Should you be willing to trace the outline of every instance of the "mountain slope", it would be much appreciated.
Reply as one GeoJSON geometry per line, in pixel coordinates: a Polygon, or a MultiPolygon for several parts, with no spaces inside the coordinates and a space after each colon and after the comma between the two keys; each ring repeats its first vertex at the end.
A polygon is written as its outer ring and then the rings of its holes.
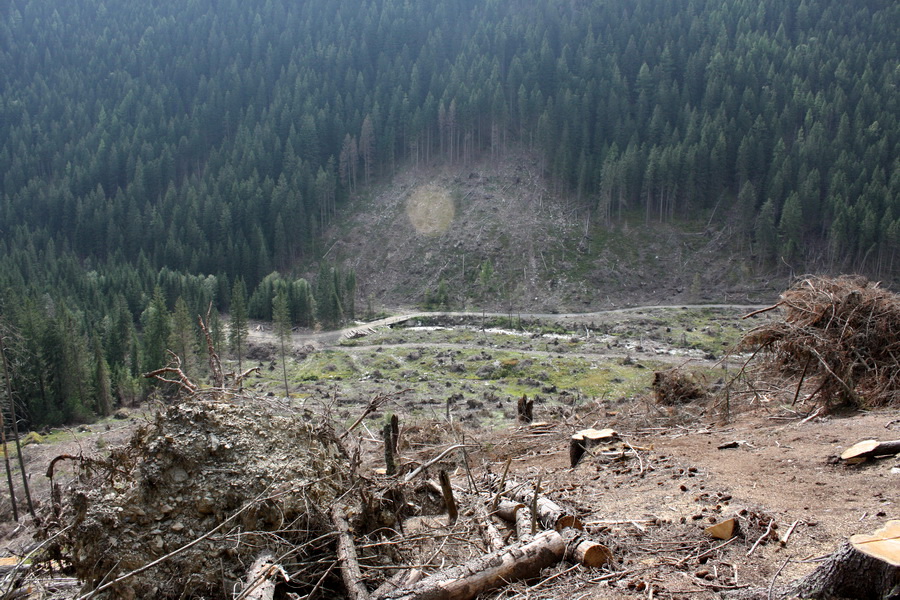
{"type": "Polygon", "coordinates": [[[594,223],[575,204],[556,197],[541,174],[540,161],[534,153],[518,152],[499,160],[485,160],[473,165],[406,168],[368,196],[358,199],[339,215],[339,225],[326,232],[326,255],[355,269],[361,306],[368,299],[377,306],[440,305],[455,308],[525,311],[574,311],[647,303],[684,303],[700,301],[759,301],[774,298],[787,276],[753,278],[753,262],[731,238],[732,227],[719,224],[709,229],[704,221],[645,225],[627,220],[613,227],[594,223]]]}

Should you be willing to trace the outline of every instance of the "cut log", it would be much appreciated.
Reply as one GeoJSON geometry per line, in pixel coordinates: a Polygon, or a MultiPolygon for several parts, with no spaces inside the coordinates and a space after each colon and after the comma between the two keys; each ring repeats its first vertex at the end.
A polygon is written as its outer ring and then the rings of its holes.
{"type": "MultiPolygon", "coordinates": [[[[577,529],[584,529],[581,521],[569,511],[545,497],[539,495],[537,499],[537,517],[544,527],[560,531],[568,526],[577,529]]],[[[507,495],[519,502],[531,506],[535,500],[532,490],[509,479],[506,483],[507,495]]]]}
{"type": "Polygon", "coordinates": [[[248,572],[246,584],[238,597],[244,600],[273,600],[275,589],[279,579],[287,581],[288,577],[283,568],[274,562],[274,556],[270,553],[266,552],[255,560],[248,572]]]}
{"type": "Polygon", "coordinates": [[[537,535],[533,541],[527,544],[517,544],[431,576],[421,581],[414,587],[389,593],[381,597],[381,600],[470,600],[485,592],[502,586],[511,581],[533,578],[539,575],[541,570],[560,562],[565,555],[566,544],[562,536],[554,531],[545,531],[537,535]]]}
{"type": "Polygon", "coordinates": [[[887,456],[900,454],[900,440],[886,441],[882,442],[872,439],[859,442],[847,449],[841,454],[840,458],[845,461],[862,462],[858,459],[872,458],[880,456],[887,456]]]}
{"type": "Polygon", "coordinates": [[[484,540],[488,546],[493,550],[501,550],[505,545],[503,539],[493,522],[491,517],[484,506],[479,503],[475,503],[475,510],[484,540]]]}
{"type": "Polygon", "coordinates": [[[369,600],[370,596],[364,584],[362,575],[357,558],[355,546],[349,525],[344,514],[344,508],[336,505],[332,510],[331,517],[337,531],[337,558],[341,568],[342,578],[350,600],[369,600]]]}
{"type": "Polygon", "coordinates": [[[506,499],[504,499],[499,502],[495,511],[495,514],[510,523],[515,523],[517,513],[520,509],[525,508],[525,504],[506,499]]]}
{"type": "Polygon", "coordinates": [[[730,518],[708,527],[704,531],[715,539],[728,540],[736,535],[737,526],[737,522],[735,518],[730,518]]]}
{"type": "Polygon", "coordinates": [[[612,562],[613,555],[608,547],[587,537],[583,531],[570,528],[566,528],[561,533],[567,545],[565,558],[570,562],[576,562],[582,565],[594,568],[601,567],[612,562]]]}
{"type": "Polygon", "coordinates": [[[413,568],[408,570],[402,570],[398,572],[392,577],[388,579],[372,593],[372,598],[379,598],[391,592],[396,590],[408,588],[413,586],[423,578],[424,574],[420,569],[413,568]]]}
{"type": "Polygon", "coordinates": [[[617,432],[612,429],[604,429],[600,430],[589,428],[577,432],[571,436],[569,449],[570,457],[570,465],[573,469],[578,463],[588,448],[604,442],[611,441],[617,437],[617,432]]]}

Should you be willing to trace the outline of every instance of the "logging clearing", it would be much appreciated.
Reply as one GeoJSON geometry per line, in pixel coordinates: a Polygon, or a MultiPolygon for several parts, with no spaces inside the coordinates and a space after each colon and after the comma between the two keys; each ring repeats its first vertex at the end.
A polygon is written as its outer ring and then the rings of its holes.
{"type": "MultiPolygon", "coordinates": [[[[882,451],[863,465],[846,466],[838,456],[859,439],[897,439],[900,415],[891,407],[843,418],[821,412],[816,401],[790,403],[796,386],[778,373],[768,388],[741,395],[732,385],[729,412],[723,410],[725,386],[740,367],[727,367],[703,372],[704,396],[683,401],[659,402],[649,380],[643,395],[627,398],[594,397],[573,405],[533,402],[534,421],[520,420],[516,407],[523,394],[510,397],[511,413],[504,428],[483,427],[448,414],[411,418],[404,389],[384,389],[340,419],[326,395],[319,410],[311,410],[309,400],[259,396],[248,384],[242,393],[222,378],[212,387],[186,382],[172,401],[132,420],[130,439],[99,454],[61,447],[45,461],[54,463],[55,496],[38,504],[42,522],[26,563],[5,573],[9,589],[30,589],[41,598],[347,598],[375,600],[393,598],[646,598],[650,595],[710,599],[738,593],[775,598],[799,589],[814,597],[821,578],[815,557],[828,557],[835,564],[863,565],[853,552],[862,534],[890,539],[900,462],[882,451]]],[[[881,570],[883,583],[893,581],[890,563],[875,558],[881,570]]],[[[182,383],[177,363],[164,375],[182,383]]],[[[647,377],[667,369],[646,369],[647,377]]]]}

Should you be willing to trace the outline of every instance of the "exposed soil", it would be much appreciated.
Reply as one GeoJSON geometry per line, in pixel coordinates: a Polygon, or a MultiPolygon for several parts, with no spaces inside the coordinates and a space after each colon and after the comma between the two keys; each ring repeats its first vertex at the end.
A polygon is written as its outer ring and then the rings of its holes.
{"type": "MultiPolygon", "coordinates": [[[[829,554],[850,534],[873,531],[890,518],[899,518],[900,458],[893,457],[853,466],[837,463],[837,454],[861,438],[900,439],[900,409],[815,416],[816,405],[790,404],[791,387],[772,383],[768,391],[733,398],[726,412],[719,397],[667,406],[656,403],[649,389],[628,397],[585,398],[575,407],[564,399],[536,406],[535,418],[548,424],[534,427],[514,422],[468,425],[461,417],[468,403],[459,402],[451,420],[407,416],[415,401],[390,405],[401,419],[400,469],[407,472],[462,440],[469,445],[467,454],[475,484],[482,486],[487,471],[499,476],[507,459],[511,459],[510,477],[533,482],[540,476],[544,493],[577,512],[590,534],[613,550],[614,564],[598,571],[562,564],[543,573],[541,580],[510,585],[488,597],[597,598],[711,598],[749,586],[767,588],[777,572],[780,585],[813,570],[816,558],[829,554]],[[616,428],[620,440],[594,450],[573,469],[569,467],[568,439],[573,431],[587,426],[616,428]],[[741,535],[727,543],[709,538],[703,528],[734,515],[738,519],[741,535]]],[[[204,442],[188,453],[199,466],[207,452],[225,470],[241,466],[235,482],[251,481],[269,462],[273,473],[293,462],[278,449],[279,428],[262,430],[274,410],[291,412],[290,406],[275,398],[258,397],[238,413],[200,419],[176,419],[184,433],[168,444],[189,451],[194,438],[204,442]],[[245,446],[217,458],[203,429],[214,420],[222,444],[231,434],[245,446]],[[248,453],[254,468],[246,468],[240,453],[248,453]],[[230,423],[243,423],[250,420],[229,433],[230,423]]],[[[383,580],[397,562],[440,566],[484,553],[484,545],[466,512],[452,528],[443,516],[427,516],[440,505],[435,498],[410,488],[407,499],[425,514],[407,522],[403,536],[389,540],[382,529],[357,543],[371,547],[363,552],[363,574],[373,585],[383,580]]],[[[584,316],[556,315],[555,320],[592,324],[594,329],[570,351],[601,361],[642,360],[672,358],[713,369],[719,357],[686,357],[669,353],[680,344],[665,337],[665,323],[678,327],[666,309],[647,309],[584,316]],[[602,342],[603,320],[627,333],[602,342]]],[[[179,472],[167,485],[182,485],[184,494],[165,488],[165,501],[145,503],[158,513],[168,506],[160,520],[144,506],[158,531],[147,539],[167,550],[204,531],[200,521],[210,515],[198,502],[205,498],[197,486],[227,487],[203,468],[185,481],[179,472]]],[[[94,425],[70,441],[28,445],[24,452],[31,474],[32,490],[46,508],[49,489],[44,473],[50,458],[64,453],[106,456],[110,445],[125,440],[134,426],[155,423],[153,416],[94,425]]],[[[298,365],[331,348],[361,355],[409,339],[402,356],[424,351],[429,330],[405,329],[391,332],[369,325],[372,331],[350,345],[330,337],[295,337],[298,365]]],[[[375,470],[384,466],[376,428],[381,421],[372,420],[347,440],[351,455],[359,448],[363,472],[375,482],[383,481],[375,470]]],[[[361,413],[361,404],[335,405],[335,387],[320,389],[311,383],[303,407],[320,406],[333,417],[342,408],[354,419],[361,413]]],[[[518,343],[520,350],[554,356],[544,348],[554,337],[483,335],[485,352],[496,353],[493,342],[518,343]]],[[[71,598],[79,585],[75,580],[34,578],[34,598],[71,598]]],[[[448,470],[464,502],[469,485],[462,452],[453,452],[437,465],[448,470]]],[[[32,529],[18,530],[7,523],[4,554],[22,554],[33,546],[32,529]]],[[[723,330],[730,326],[719,313],[705,327],[723,330]]],[[[368,395],[393,392],[395,382],[384,381],[368,395]]],[[[443,337],[434,342],[443,352],[454,345],[443,337]]],[[[229,562],[228,579],[240,577],[239,569],[229,562]]],[[[123,554],[136,564],[145,559],[132,552],[123,554]]],[[[155,441],[143,434],[148,444],[165,444],[166,435],[155,441]]],[[[265,343],[266,331],[254,332],[258,343],[265,343]]],[[[65,470],[57,468],[57,481],[66,481],[65,470]]],[[[277,354],[265,353],[264,360],[277,360],[277,354]]],[[[571,345],[571,333],[559,337],[571,345]]],[[[163,460],[157,451],[151,465],[163,460]]]]}

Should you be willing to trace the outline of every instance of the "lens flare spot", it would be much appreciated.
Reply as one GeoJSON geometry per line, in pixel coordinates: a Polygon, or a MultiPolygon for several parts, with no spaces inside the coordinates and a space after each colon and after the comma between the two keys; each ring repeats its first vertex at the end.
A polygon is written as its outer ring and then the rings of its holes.
{"type": "Polygon", "coordinates": [[[406,213],[410,222],[419,235],[436,235],[444,232],[450,227],[455,215],[455,207],[454,202],[449,191],[442,187],[434,184],[428,184],[415,189],[406,201],[406,213]]]}

